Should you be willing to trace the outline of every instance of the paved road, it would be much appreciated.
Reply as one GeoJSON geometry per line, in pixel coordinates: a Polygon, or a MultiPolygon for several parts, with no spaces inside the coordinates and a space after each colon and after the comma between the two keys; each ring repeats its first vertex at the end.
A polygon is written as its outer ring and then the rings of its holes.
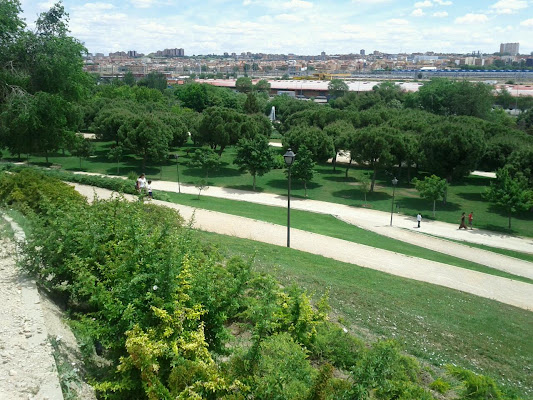
{"type": "MultiPolygon", "coordinates": [[[[421,259],[325,236],[294,229],[290,231],[292,248],[344,262],[389,273],[395,275],[439,285],[484,297],[529,310],[533,310],[533,285],[521,282],[421,259]]],[[[286,227],[256,220],[159,201],[154,201],[154,204],[159,204],[178,210],[186,220],[194,217],[194,226],[202,230],[249,239],[285,247],[286,227]]],[[[113,194],[109,190],[76,184],[74,185],[79,192],[90,198],[96,193],[99,198],[109,198],[113,194]]],[[[129,199],[134,199],[134,196],[125,196],[129,199]]]]}

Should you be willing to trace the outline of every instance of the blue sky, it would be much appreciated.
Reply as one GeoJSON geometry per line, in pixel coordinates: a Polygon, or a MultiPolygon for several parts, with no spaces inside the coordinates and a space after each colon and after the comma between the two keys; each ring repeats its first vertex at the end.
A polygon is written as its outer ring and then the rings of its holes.
{"type": "MultiPolygon", "coordinates": [[[[465,53],[475,51],[492,53],[498,51],[500,42],[519,42],[521,54],[530,54],[533,50],[533,0],[425,0],[415,1],[393,0],[209,0],[121,0],[97,1],[65,0],[63,4],[70,15],[70,29],[73,35],[83,42],[90,52],[102,52],[135,50],[146,53],[165,48],[185,48],[185,55],[246,51],[272,53],[318,54],[322,51],[331,54],[378,50],[391,53],[432,51],[465,53]]],[[[22,6],[27,23],[31,27],[38,14],[50,7],[53,2],[22,0],[22,6]]]]}

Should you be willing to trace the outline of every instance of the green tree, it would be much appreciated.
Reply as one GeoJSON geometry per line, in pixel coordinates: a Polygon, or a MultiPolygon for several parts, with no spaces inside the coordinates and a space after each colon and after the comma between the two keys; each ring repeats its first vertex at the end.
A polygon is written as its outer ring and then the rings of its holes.
{"type": "Polygon", "coordinates": [[[427,176],[423,180],[419,180],[415,177],[412,182],[422,198],[433,201],[433,217],[435,217],[436,201],[440,198],[445,198],[447,190],[448,185],[445,179],[442,179],[435,175],[427,176]]]}
{"type": "Polygon", "coordinates": [[[242,77],[237,79],[236,84],[236,90],[239,92],[244,93],[248,93],[252,91],[253,89],[253,84],[251,79],[247,77],[242,77]]]}
{"type": "Polygon", "coordinates": [[[89,140],[84,138],[82,135],[76,134],[72,142],[69,147],[71,154],[79,158],[80,164],[80,170],[82,167],[82,159],[90,157],[94,152],[94,147],[93,143],[89,140]]]}
{"type": "Polygon", "coordinates": [[[115,174],[119,175],[120,160],[122,159],[124,151],[124,148],[120,145],[116,145],[110,149],[108,153],[108,159],[115,161],[116,161],[117,165],[117,173],[115,174]]]}
{"type": "Polygon", "coordinates": [[[169,151],[169,145],[172,139],[172,133],[168,127],[159,119],[148,113],[144,113],[123,124],[119,130],[119,136],[123,138],[124,146],[137,155],[142,157],[142,169],[144,170],[148,159],[155,161],[166,159],[169,151]]]}
{"type": "Polygon", "coordinates": [[[446,177],[447,181],[451,182],[453,178],[458,178],[468,175],[477,165],[484,153],[485,147],[485,141],[483,133],[479,128],[476,122],[465,119],[444,120],[437,124],[430,130],[423,134],[420,139],[420,148],[424,159],[423,163],[426,170],[433,174],[446,177]]]}
{"type": "Polygon", "coordinates": [[[355,135],[350,142],[350,148],[351,158],[356,161],[361,165],[365,164],[370,166],[373,171],[371,181],[370,192],[374,191],[375,182],[378,170],[382,169],[390,165],[393,159],[391,152],[390,141],[390,137],[394,134],[389,127],[368,127],[357,131],[355,135]]]}
{"type": "Polygon", "coordinates": [[[199,143],[209,145],[214,151],[218,146],[220,155],[227,146],[236,144],[241,137],[241,126],[245,119],[245,115],[228,108],[222,107],[212,107],[202,112],[202,119],[199,125],[198,132],[194,139],[199,143]]]}
{"type": "Polygon", "coordinates": [[[500,209],[508,215],[508,228],[511,229],[511,218],[513,214],[527,210],[533,206],[533,191],[529,186],[526,179],[519,173],[513,178],[507,168],[498,169],[496,181],[492,182],[484,197],[493,204],[496,208],[500,209]]]}
{"type": "Polygon", "coordinates": [[[261,135],[259,135],[251,139],[240,139],[236,146],[236,155],[233,163],[239,166],[240,170],[248,172],[253,176],[253,189],[255,192],[256,186],[256,176],[261,176],[268,172],[272,169],[274,162],[274,158],[268,142],[267,138],[261,135]]]}
{"type": "Polygon", "coordinates": [[[301,145],[305,145],[309,151],[313,154],[313,161],[322,162],[334,156],[335,149],[334,148],[333,139],[326,134],[325,132],[318,128],[300,125],[292,128],[287,132],[283,138],[283,146],[286,148],[291,148],[295,153],[299,153],[301,145]]]}
{"type": "Polygon", "coordinates": [[[271,87],[270,83],[267,80],[263,79],[257,82],[254,88],[257,92],[269,94],[271,87]]]}
{"type": "Polygon", "coordinates": [[[244,109],[245,113],[250,114],[254,114],[260,112],[259,103],[258,105],[257,99],[255,94],[251,92],[247,94],[247,96],[246,100],[244,104],[244,109]]]}
{"type": "Polygon", "coordinates": [[[162,93],[168,87],[167,80],[165,75],[159,72],[153,71],[137,82],[139,86],[145,86],[149,88],[158,90],[162,93]]]}
{"type": "Polygon", "coordinates": [[[218,168],[221,164],[220,157],[216,154],[214,150],[210,148],[200,148],[195,151],[192,156],[188,164],[193,167],[197,167],[205,170],[207,179],[209,176],[209,171],[218,168]]]}
{"type": "Polygon", "coordinates": [[[307,186],[308,182],[312,181],[314,174],[314,168],[316,164],[313,159],[313,155],[309,149],[303,144],[299,149],[297,155],[291,168],[291,174],[294,179],[299,180],[303,182],[304,186],[305,197],[307,197],[307,186]]]}
{"type": "Polygon", "coordinates": [[[340,97],[344,95],[349,89],[348,85],[342,80],[340,79],[333,79],[329,82],[328,86],[328,90],[330,95],[336,98],[336,97],[340,97]]]}
{"type": "Polygon", "coordinates": [[[346,143],[346,138],[355,136],[355,130],[352,124],[343,120],[339,120],[328,125],[324,128],[324,132],[332,139],[335,153],[332,160],[333,167],[333,171],[337,170],[336,169],[336,162],[338,153],[345,147],[346,143]]]}
{"type": "Polygon", "coordinates": [[[127,85],[130,86],[134,86],[136,82],[135,78],[132,72],[131,71],[127,71],[124,76],[123,78],[123,82],[127,85]]]}

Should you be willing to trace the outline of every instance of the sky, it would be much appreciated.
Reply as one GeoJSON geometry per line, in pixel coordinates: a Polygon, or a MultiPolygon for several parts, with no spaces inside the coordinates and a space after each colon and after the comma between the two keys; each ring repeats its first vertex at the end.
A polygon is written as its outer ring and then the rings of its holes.
{"type": "MultiPolygon", "coordinates": [[[[301,55],[317,55],[324,51],[328,54],[359,53],[359,49],[365,49],[367,54],[375,50],[388,53],[433,51],[446,53],[497,52],[501,42],[520,42],[520,54],[530,54],[533,50],[533,0],[423,0],[417,1],[395,0],[202,0],[112,0],[102,1],[64,0],[63,4],[70,17],[70,33],[82,42],[91,53],[135,50],[145,54],[167,48],[185,48],[185,55],[239,53],[249,51],[253,53],[293,53],[301,55]]],[[[22,0],[23,15],[29,27],[33,27],[38,14],[48,9],[55,2],[22,0]]]]}

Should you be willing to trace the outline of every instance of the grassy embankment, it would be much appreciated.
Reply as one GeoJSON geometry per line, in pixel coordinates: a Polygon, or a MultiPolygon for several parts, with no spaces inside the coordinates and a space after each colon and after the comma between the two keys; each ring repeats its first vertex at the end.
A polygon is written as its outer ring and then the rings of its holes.
{"type": "MultiPolygon", "coordinates": [[[[437,204],[437,220],[458,224],[461,213],[475,211],[475,227],[526,236],[533,237],[533,213],[523,213],[513,218],[511,231],[507,231],[507,216],[496,210],[482,198],[482,194],[489,185],[490,179],[481,177],[469,177],[457,182],[453,182],[449,189],[447,205],[437,204]]],[[[310,199],[339,203],[359,207],[364,204],[364,195],[357,180],[361,175],[371,173],[366,168],[351,168],[347,179],[343,167],[338,167],[335,173],[330,165],[322,164],[316,167],[315,179],[308,186],[308,195],[310,199]]],[[[247,174],[241,173],[233,163],[234,148],[228,148],[222,155],[222,165],[218,170],[209,172],[208,185],[248,190],[252,189],[252,178],[247,174]]],[[[414,188],[405,181],[406,171],[402,171],[395,199],[401,213],[413,215],[420,211],[425,219],[432,219],[431,211],[432,203],[420,198],[414,188]]],[[[95,142],[96,151],[95,156],[82,162],[82,170],[113,175],[117,173],[117,165],[106,157],[112,142],[95,142]]],[[[374,209],[390,211],[392,194],[391,176],[384,174],[378,174],[376,192],[367,195],[367,204],[374,209]]],[[[257,179],[257,190],[280,194],[286,194],[287,180],[283,170],[274,170],[257,179]]],[[[194,146],[190,144],[180,149],[180,182],[192,184],[205,177],[205,171],[187,166],[189,156],[194,150],[194,146]]],[[[160,164],[147,166],[144,171],[149,178],[177,181],[176,161],[171,159],[160,164]]],[[[57,154],[50,156],[50,162],[61,165],[66,170],[80,170],[79,158],[57,154]]],[[[128,155],[119,164],[121,176],[131,172],[140,173],[142,162],[136,157],[128,155]]],[[[304,197],[303,185],[294,181],[292,193],[295,197],[304,197]]],[[[44,157],[31,157],[30,162],[44,165],[44,157]]],[[[7,157],[11,162],[16,159],[7,157]]],[[[283,150],[277,150],[281,155],[283,150]]]]}
{"type": "Polygon", "coordinates": [[[515,387],[527,398],[533,397],[533,384],[530,367],[533,363],[533,337],[530,333],[533,325],[533,313],[493,301],[446,288],[402,278],[294,250],[252,241],[204,232],[198,234],[220,248],[224,254],[255,258],[255,267],[258,271],[273,274],[285,285],[296,284],[319,296],[328,288],[335,317],[353,332],[368,339],[383,337],[394,338],[404,345],[409,353],[435,365],[453,363],[497,378],[499,382],[515,387]]]}

